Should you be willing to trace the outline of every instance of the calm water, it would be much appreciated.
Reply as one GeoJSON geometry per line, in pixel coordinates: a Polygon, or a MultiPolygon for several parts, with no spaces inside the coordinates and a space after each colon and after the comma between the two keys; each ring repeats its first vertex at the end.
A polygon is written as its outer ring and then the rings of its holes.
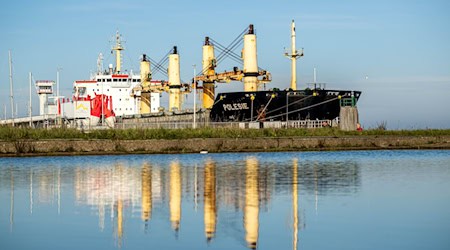
{"type": "Polygon", "coordinates": [[[249,248],[266,249],[450,249],[450,151],[362,151],[358,152],[314,152],[282,153],[155,155],[10,158],[0,160],[0,249],[245,249],[249,248]]]}

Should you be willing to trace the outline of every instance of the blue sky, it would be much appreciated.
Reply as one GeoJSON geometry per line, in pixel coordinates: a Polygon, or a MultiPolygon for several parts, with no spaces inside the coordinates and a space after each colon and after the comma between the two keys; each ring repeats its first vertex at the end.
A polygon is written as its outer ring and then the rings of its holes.
{"type": "MultiPolygon", "coordinates": [[[[313,79],[313,68],[317,68],[319,82],[326,82],[329,89],[363,90],[359,105],[361,123],[366,127],[374,127],[385,120],[390,129],[450,128],[450,14],[450,1],[440,0],[405,0],[387,1],[336,0],[226,1],[183,1],[179,0],[159,1],[97,1],[79,0],[75,1],[10,1],[3,3],[0,13],[0,29],[2,33],[0,41],[0,114],[4,117],[3,106],[7,105],[7,115],[10,116],[8,50],[12,50],[15,95],[19,108],[19,116],[25,116],[28,97],[28,72],[32,71],[35,79],[56,79],[56,68],[61,67],[61,93],[70,97],[73,80],[88,79],[91,71],[95,70],[98,53],[103,52],[106,65],[114,59],[110,54],[110,40],[118,28],[123,35],[126,49],[123,59],[125,68],[137,71],[139,67],[139,57],[143,52],[158,62],[174,44],[179,47],[182,79],[187,81],[192,77],[194,64],[199,68],[201,61],[201,46],[206,35],[225,45],[229,44],[239,33],[251,23],[255,25],[258,38],[258,52],[259,66],[270,71],[273,77],[270,87],[285,88],[289,86],[290,71],[289,60],[283,56],[284,48],[290,47],[290,21],[295,18],[297,29],[297,47],[305,49],[305,56],[298,61],[298,87],[302,88],[313,79]]],[[[243,90],[242,82],[218,85],[217,91],[243,90]]],[[[219,66],[219,70],[227,70],[236,64],[229,59],[219,66]]],[[[37,114],[38,97],[33,95],[34,114],[37,114]]],[[[163,79],[162,74],[154,77],[163,79]]],[[[193,99],[188,98],[187,106],[193,99]]]]}

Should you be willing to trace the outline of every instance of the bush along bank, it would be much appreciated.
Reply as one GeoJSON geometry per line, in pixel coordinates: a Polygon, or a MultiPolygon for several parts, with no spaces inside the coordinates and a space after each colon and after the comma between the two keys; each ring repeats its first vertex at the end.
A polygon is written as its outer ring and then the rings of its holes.
{"type": "Polygon", "coordinates": [[[332,128],[308,129],[249,129],[227,128],[210,128],[188,129],[113,129],[84,131],[73,129],[55,128],[57,129],[40,129],[18,128],[6,126],[0,126],[0,141],[35,140],[62,139],[74,139],[91,140],[96,139],[119,140],[137,140],[164,139],[168,140],[198,138],[261,138],[304,137],[312,137],[323,136],[327,137],[360,136],[450,136],[450,129],[446,130],[400,130],[396,131],[386,130],[344,131],[332,128]]]}

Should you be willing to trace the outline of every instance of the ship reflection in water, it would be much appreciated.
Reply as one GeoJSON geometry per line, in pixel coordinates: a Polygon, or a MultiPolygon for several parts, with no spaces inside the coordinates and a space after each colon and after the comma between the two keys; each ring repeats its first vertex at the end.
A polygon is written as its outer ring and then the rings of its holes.
{"type": "MultiPolygon", "coordinates": [[[[352,161],[335,163],[309,162],[301,165],[296,158],[289,159],[280,164],[258,159],[258,156],[250,155],[245,156],[239,155],[239,160],[233,161],[204,157],[194,164],[182,164],[181,160],[175,159],[168,162],[145,160],[138,166],[126,161],[113,161],[110,166],[102,160],[87,166],[69,165],[65,166],[49,165],[29,166],[12,165],[1,170],[2,191],[10,190],[10,231],[14,233],[15,190],[28,191],[29,214],[33,215],[33,206],[44,207],[57,205],[57,211],[53,216],[60,216],[60,210],[64,211],[65,216],[76,217],[83,213],[84,207],[90,208],[90,215],[94,214],[98,216],[98,231],[104,233],[106,224],[111,224],[115,247],[123,247],[127,234],[136,229],[130,229],[136,222],[136,217],[140,217],[141,229],[146,233],[161,229],[152,227],[152,220],[167,220],[177,240],[185,232],[188,237],[193,226],[191,218],[183,222],[183,210],[195,203],[195,213],[200,213],[196,207],[203,205],[203,230],[207,245],[212,245],[215,238],[221,235],[227,238],[232,237],[239,245],[245,239],[245,246],[253,249],[258,247],[261,227],[260,218],[261,214],[269,214],[275,196],[287,198],[284,194],[291,192],[292,214],[292,247],[297,250],[299,224],[306,223],[297,216],[302,207],[298,204],[299,189],[306,193],[312,193],[316,196],[323,192],[340,193],[357,192],[360,182],[358,165],[352,161]],[[240,215],[242,228],[236,221],[240,215]],[[73,198],[73,204],[65,208],[64,204],[70,203],[73,198]],[[225,215],[221,218],[221,209],[225,215]],[[66,211],[72,208],[76,211],[66,211]]],[[[284,219],[285,215],[273,214],[271,216],[284,219]]],[[[78,160],[84,162],[87,158],[79,157],[78,160]]],[[[192,210],[187,214],[192,217],[192,210]]],[[[70,158],[59,158],[63,160],[70,158]]]]}
{"type": "MultiPolygon", "coordinates": [[[[67,157],[43,158],[34,163],[32,158],[19,160],[3,159],[0,174],[0,233],[10,235],[9,240],[0,244],[0,248],[22,246],[17,237],[28,237],[27,226],[42,238],[76,239],[98,249],[111,247],[111,243],[118,248],[143,248],[141,244],[154,245],[164,249],[197,248],[266,248],[299,249],[305,244],[312,244],[309,240],[302,241],[302,234],[310,226],[312,231],[317,230],[315,223],[343,223],[331,212],[346,214],[344,207],[361,194],[362,178],[360,162],[341,156],[337,153],[266,153],[262,154],[247,154],[152,156],[67,157]],[[335,159],[326,161],[326,154],[334,155],[335,159]],[[43,224],[48,230],[39,231],[43,224]]],[[[56,248],[61,245],[50,241],[45,245],[34,236],[30,238],[30,249],[41,247],[48,249],[56,248]]],[[[382,178],[368,166],[367,174],[382,178]]],[[[88,246],[74,243],[73,247],[83,248],[88,246]]]]}

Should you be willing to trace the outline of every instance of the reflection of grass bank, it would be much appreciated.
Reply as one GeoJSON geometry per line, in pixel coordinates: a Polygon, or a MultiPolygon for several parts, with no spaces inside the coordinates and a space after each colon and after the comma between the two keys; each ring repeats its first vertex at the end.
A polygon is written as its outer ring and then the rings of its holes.
{"type": "Polygon", "coordinates": [[[148,154],[161,153],[197,153],[204,150],[211,152],[261,152],[278,151],[357,150],[398,149],[450,149],[450,130],[395,131],[381,131],[345,132],[329,129],[305,130],[278,130],[274,129],[262,130],[218,129],[182,130],[122,130],[94,131],[90,133],[83,133],[72,130],[31,130],[0,128],[0,156],[10,156],[69,155],[98,154],[129,154],[144,153],[148,154]]]}
{"type": "Polygon", "coordinates": [[[166,139],[212,138],[235,138],[284,137],[303,137],[326,136],[338,137],[343,136],[445,136],[450,135],[450,129],[443,130],[367,130],[359,132],[355,131],[348,132],[330,128],[314,129],[239,129],[217,128],[185,129],[137,129],[97,130],[86,132],[79,131],[74,129],[35,129],[4,127],[0,127],[0,140],[7,141],[11,141],[27,139],[35,140],[56,139],[101,139],[124,140],[166,139]]]}

